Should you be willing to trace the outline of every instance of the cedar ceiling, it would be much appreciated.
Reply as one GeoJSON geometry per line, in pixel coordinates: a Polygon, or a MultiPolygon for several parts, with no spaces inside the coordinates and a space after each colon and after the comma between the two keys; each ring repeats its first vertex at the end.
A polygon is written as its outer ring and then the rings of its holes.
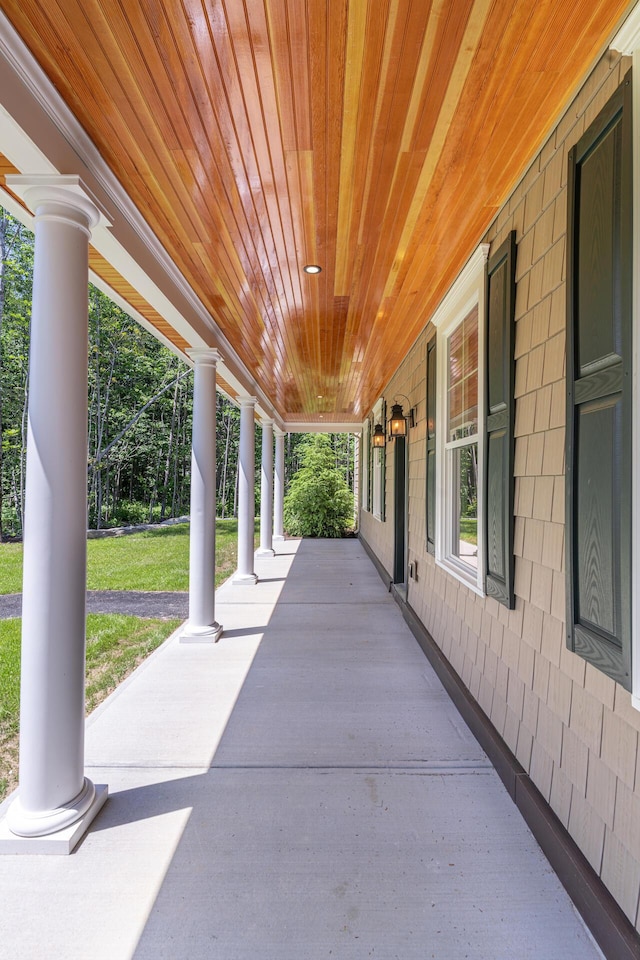
{"type": "MultiPolygon", "coordinates": [[[[5,0],[1,6],[182,272],[285,420],[362,420],[479,240],[630,4],[626,0],[184,0],[5,0]],[[301,272],[305,263],[320,263],[323,272],[314,278],[301,272]]],[[[169,337],[160,317],[148,316],[169,337]]]]}

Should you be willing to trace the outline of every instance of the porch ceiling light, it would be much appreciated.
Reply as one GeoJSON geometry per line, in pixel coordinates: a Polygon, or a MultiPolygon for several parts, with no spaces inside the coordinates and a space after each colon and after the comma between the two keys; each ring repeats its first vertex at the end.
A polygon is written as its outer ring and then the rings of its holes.
{"type": "Polygon", "coordinates": [[[319,274],[322,269],[319,265],[315,264],[308,264],[303,267],[303,271],[308,274],[312,275],[319,274]]]}
{"type": "Polygon", "coordinates": [[[374,447],[384,447],[386,443],[386,439],[383,427],[380,423],[375,425],[372,441],[374,447]]]}

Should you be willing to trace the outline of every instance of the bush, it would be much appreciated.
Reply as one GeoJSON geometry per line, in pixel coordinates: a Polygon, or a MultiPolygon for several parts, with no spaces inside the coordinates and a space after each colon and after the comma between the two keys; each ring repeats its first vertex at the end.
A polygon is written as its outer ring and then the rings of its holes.
{"type": "Polygon", "coordinates": [[[297,536],[337,538],[343,536],[345,531],[353,523],[353,496],[339,470],[335,468],[333,453],[328,436],[321,434],[314,434],[305,441],[301,453],[302,466],[292,479],[289,491],[284,501],[284,527],[289,534],[297,536]]]}
{"type": "MultiPolygon", "coordinates": [[[[138,501],[120,500],[113,510],[109,511],[105,505],[100,527],[104,529],[123,526],[134,526],[142,524],[161,522],[161,504],[155,504],[152,509],[150,518],[149,504],[138,501]]],[[[96,529],[96,515],[89,513],[89,529],[96,529]]]]}
{"type": "Polygon", "coordinates": [[[147,504],[136,501],[121,500],[113,512],[110,523],[115,526],[128,525],[135,525],[147,523],[149,518],[149,509],[147,504]]]}

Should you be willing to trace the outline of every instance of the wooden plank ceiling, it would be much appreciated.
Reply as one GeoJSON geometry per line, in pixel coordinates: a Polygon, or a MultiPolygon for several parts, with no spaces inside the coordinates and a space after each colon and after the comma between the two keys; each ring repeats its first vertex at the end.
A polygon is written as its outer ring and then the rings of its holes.
{"type": "Polygon", "coordinates": [[[626,0],[183,0],[24,0],[3,4],[5,12],[227,337],[270,397],[283,420],[361,421],[405,354],[630,4],[626,0]],[[301,268],[311,262],[322,266],[319,276],[308,277],[301,268]]]}

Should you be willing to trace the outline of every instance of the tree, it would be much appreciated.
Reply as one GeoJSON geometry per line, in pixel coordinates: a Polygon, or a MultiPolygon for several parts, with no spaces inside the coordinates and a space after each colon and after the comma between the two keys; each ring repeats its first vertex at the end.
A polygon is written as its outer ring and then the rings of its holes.
{"type": "MultiPolygon", "coordinates": [[[[193,397],[193,380],[188,366],[91,283],[88,289],[88,398],[87,501],[89,525],[96,528],[180,516],[189,510],[193,397]]],[[[0,539],[21,536],[23,528],[28,400],[28,363],[34,244],[33,234],[0,207],[0,539]]],[[[240,417],[237,405],[219,394],[217,400],[217,511],[221,517],[237,516],[240,417]]],[[[335,470],[351,487],[354,461],[351,437],[337,434],[318,441],[306,434],[288,434],[285,449],[285,483],[287,490],[310,448],[322,447],[324,465],[335,470]]],[[[256,469],[255,500],[258,513],[260,498],[261,429],[258,424],[255,437],[256,469]]],[[[341,535],[342,519],[336,532],[328,535],[341,535]]]]}
{"type": "Polygon", "coordinates": [[[353,496],[344,478],[343,471],[335,466],[336,456],[329,437],[324,434],[307,435],[297,448],[303,465],[292,479],[289,490],[284,502],[284,525],[287,532],[293,535],[316,537],[341,537],[353,521],[353,496]]]}
{"type": "Polygon", "coordinates": [[[188,501],[183,464],[190,456],[191,412],[192,403],[189,368],[95,287],[89,285],[89,406],[88,489],[89,520],[92,526],[165,518],[167,512],[182,511],[188,501]]]}
{"type": "Polygon", "coordinates": [[[0,209],[0,476],[0,541],[5,534],[13,535],[21,530],[24,510],[25,461],[28,395],[28,351],[33,262],[33,235],[7,213],[0,209]]]}

